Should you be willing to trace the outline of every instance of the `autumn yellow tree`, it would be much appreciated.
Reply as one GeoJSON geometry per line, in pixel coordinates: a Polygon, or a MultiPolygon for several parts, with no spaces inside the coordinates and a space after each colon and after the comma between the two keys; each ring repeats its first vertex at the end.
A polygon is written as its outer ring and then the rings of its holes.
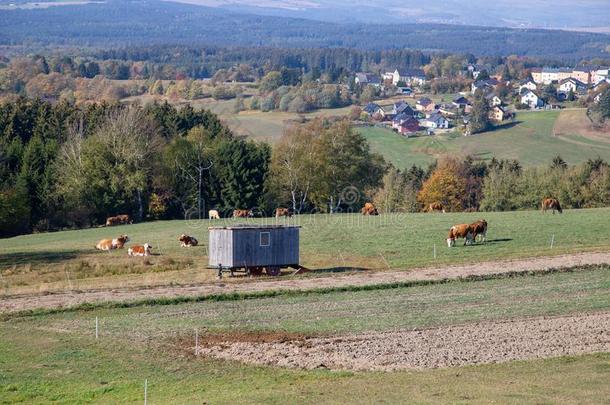
{"type": "Polygon", "coordinates": [[[427,207],[430,203],[441,202],[447,211],[460,211],[464,209],[464,201],[467,196],[467,182],[463,172],[463,164],[458,160],[451,158],[446,158],[438,162],[437,167],[432,174],[424,183],[418,194],[418,201],[423,207],[427,207]]]}

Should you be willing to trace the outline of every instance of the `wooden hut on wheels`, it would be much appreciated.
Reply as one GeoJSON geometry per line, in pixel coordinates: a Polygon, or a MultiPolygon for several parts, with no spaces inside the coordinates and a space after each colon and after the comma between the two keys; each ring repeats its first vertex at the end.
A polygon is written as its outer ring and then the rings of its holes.
{"type": "Polygon", "coordinates": [[[232,276],[234,271],[244,271],[249,275],[260,275],[264,270],[266,274],[273,276],[279,276],[282,268],[291,267],[299,269],[299,226],[269,225],[233,225],[235,226],[209,227],[209,267],[218,269],[218,277],[222,276],[223,271],[229,271],[232,276]]]}

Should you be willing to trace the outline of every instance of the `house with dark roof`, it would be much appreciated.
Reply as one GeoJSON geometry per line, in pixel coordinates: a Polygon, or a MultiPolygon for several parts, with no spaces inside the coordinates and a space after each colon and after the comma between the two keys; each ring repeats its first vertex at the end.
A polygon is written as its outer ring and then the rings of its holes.
{"type": "Polygon", "coordinates": [[[399,133],[408,137],[409,136],[413,135],[421,129],[419,122],[416,118],[412,117],[410,117],[410,118],[402,122],[396,129],[399,133]]]}
{"type": "Polygon", "coordinates": [[[417,99],[416,106],[416,110],[423,112],[429,112],[433,111],[436,107],[435,103],[429,98],[425,97],[418,100],[417,99]]]}
{"type": "Polygon", "coordinates": [[[545,103],[544,102],[535,92],[528,90],[528,91],[524,93],[521,97],[521,104],[527,105],[532,109],[543,107],[545,103]]]}
{"type": "Polygon", "coordinates": [[[435,129],[440,128],[445,129],[449,129],[450,123],[442,114],[438,113],[434,113],[427,118],[419,122],[425,128],[435,129]]]}
{"type": "Polygon", "coordinates": [[[421,85],[425,83],[426,79],[425,72],[421,69],[404,69],[400,70],[396,69],[392,74],[392,84],[397,85],[402,82],[410,86],[417,85],[421,85]]]}
{"type": "Polygon", "coordinates": [[[460,109],[464,109],[471,104],[469,100],[466,97],[462,96],[458,96],[453,100],[452,104],[456,107],[460,109]]]}
{"type": "Polygon", "coordinates": [[[491,92],[484,96],[489,105],[493,107],[502,105],[502,100],[498,96],[491,92]]]}
{"type": "Polygon", "coordinates": [[[361,73],[356,73],[355,79],[355,83],[359,85],[365,86],[366,85],[371,85],[377,87],[381,86],[381,80],[380,76],[372,73],[359,72],[361,73]]]}
{"type": "Polygon", "coordinates": [[[495,122],[501,122],[511,117],[511,114],[504,109],[503,107],[499,106],[495,106],[490,109],[489,114],[489,119],[495,122]]]}
{"type": "Polygon", "coordinates": [[[581,94],[586,93],[588,86],[584,83],[577,79],[573,78],[566,78],[568,79],[561,80],[558,85],[557,92],[567,94],[571,91],[575,94],[581,94]]]}
{"type": "Polygon", "coordinates": [[[485,93],[492,91],[501,83],[495,78],[484,79],[486,80],[475,81],[471,86],[471,93],[474,95],[477,90],[481,90],[485,93]]]}
{"type": "Polygon", "coordinates": [[[398,115],[404,113],[406,113],[412,116],[415,115],[415,112],[409,104],[404,101],[399,101],[401,102],[395,103],[394,102],[392,112],[394,115],[398,115]]]}
{"type": "Polygon", "coordinates": [[[373,115],[379,113],[383,114],[383,109],[378,104],[370,102],[363,108],[363,112],[368,113],[366,114],[373,115]]]}

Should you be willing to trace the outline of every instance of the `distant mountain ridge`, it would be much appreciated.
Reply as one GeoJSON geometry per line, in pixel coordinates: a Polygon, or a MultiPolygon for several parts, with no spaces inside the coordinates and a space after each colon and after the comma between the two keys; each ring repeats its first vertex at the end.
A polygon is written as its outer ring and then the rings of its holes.
{"type": "Polygon", "coordinates": [[[337,22],[396,23],[437,23],[467,25],[499,26],[517,28],[552,28],[557,29],[583,27],[610,27],[610,5],[607,0],[581,0],[577,2],[570,0],[496,0],[492,2],[485,0],[428,0],[424,2],[420,0],[196,0],[168,0],[178,2],[223,8],[238,11],[269,15],[305,18],[337,22]]]}
{"type": "Polygon", "coordinates": [[[605,34],[527,29],[427,24],[391,24],[333,23],[285,17],[264,16],[158,0],[108,0],[102,3],[35,9],[0,10],[0,45],[18,45],[29,44],[108,47],[136,45],[169,44],[236,46],[307,47],[338,47],[376,50],[406,48],[455,53],[471,53],[478,56],[511,54],[537,56],[576,61],[582,58],[609,57],[610,36],[605,34]]]}

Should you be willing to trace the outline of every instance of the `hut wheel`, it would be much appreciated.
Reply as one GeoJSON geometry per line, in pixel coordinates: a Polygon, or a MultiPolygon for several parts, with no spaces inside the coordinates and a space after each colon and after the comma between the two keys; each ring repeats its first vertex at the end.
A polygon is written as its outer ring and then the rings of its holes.
{"type": "Polygon", "coordinates": [[[281,268],[278,266],[270,266],[265,268],[267,275],[272,276],[279,276],[281,273],[281,268]]]}
{"type": "Polygon", "coordinates": [[[263,268],[261,267],[249,267],[248,270],[249,270],[249,274],[253,276],[259,276],[262,274],[263,270],[263,268]]]}

